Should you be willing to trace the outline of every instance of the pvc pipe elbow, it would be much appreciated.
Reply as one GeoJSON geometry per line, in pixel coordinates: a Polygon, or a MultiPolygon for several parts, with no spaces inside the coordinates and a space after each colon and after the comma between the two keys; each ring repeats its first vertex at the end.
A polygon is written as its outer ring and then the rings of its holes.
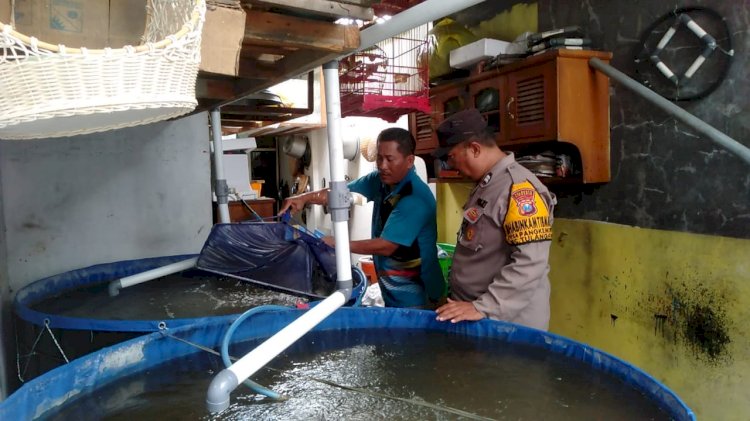
{"type": "Polygon", "coordinates": [[[237,377],[234,373],[227,369],[224,369],[216,375],[210,385],[207,394],[206,403],[208,411],[212,413],[218,413],[228,408],[230,404],[230,394],[239,384],[237,377]]]}
{"type": "Polygon", "coordinates": [[[119,295],[119,292],[122,287],[122,284],[119,278],[118,280],[111,281],[108,286],[108,293],[110,297],[113,297],[119,295]]]}
{"type": "Polygon", "coordinates": [[[337,282],[337,292],[343,294],[345,298],[345,302],[351,298],[353,291],[354,283],[353,279],[343,280],[338,279],[337,282]]]}

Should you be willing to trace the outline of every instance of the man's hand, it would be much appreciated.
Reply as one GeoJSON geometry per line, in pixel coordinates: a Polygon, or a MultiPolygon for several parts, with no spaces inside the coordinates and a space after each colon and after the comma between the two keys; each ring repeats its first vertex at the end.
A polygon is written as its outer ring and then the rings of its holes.
{"type": "Polygon", "coordinates": [[[288,198],[284,200],[282,207],[278,213],[279,215],[283,215],[289,208],[294,213],[301,211],[305,207],[306,200],[299,196],[294,196],[288,198]]]}
{"type": "Polygon", "coordinates": [[[284,202],[279,212],[279,215],[283,215],[287,210],[291,209],[291,211],[296,213],[304,209],[304,205],[308,204],[326,205],[327,203],[328,189],[322,189],[314,192],[305,193],[287,198],[284,202]]]}
{"type": "Polygon", "coordinates": [[[439,307],[436,311],[437,315],[436,319],[439,321],[445,321],[450,320],[451,323],[456,323],[462,321],[474,321],[483,319],[484,317],[474,306],[471,302],[457,301],[448,298],[447,303],[439,307]]]}
{"type": "Polygon", "coordinates": [[[335,248],[335,241],[334,237],[330,236],[325,236],[327,237],[323,237],[322,240],[325,244],[333,248],[335,248]]]}

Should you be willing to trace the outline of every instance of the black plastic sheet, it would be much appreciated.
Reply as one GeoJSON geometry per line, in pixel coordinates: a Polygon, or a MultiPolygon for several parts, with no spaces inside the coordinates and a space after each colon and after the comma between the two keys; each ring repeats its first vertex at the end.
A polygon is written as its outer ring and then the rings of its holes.
{"type": "Polygon", "coordinates": [[[336,266],[334,250],[319,239],[284,222],[241,222],[243,223],[215,224],[198,258],[197,268],[206,271],[239,279],[272,289],[312,298],[324,298],[336,290],[336,266]]]}

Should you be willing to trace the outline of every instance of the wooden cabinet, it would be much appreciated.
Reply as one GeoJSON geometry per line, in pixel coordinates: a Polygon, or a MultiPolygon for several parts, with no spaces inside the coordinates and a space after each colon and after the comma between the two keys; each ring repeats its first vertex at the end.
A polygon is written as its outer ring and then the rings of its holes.
{"type": "MultiPolygon", "coordinates": [[[[228,206],[229,214],[231,222],[250,221],[258,221],[257,217],[240,201],[229,201],[228,206]]],[[[262,218],[269,218],[275,216],[275,200],[271,198],[261,198],[263,199],[245,200],[245,201],[252,209],[256,213],[262,218]]],[[[218,209],[216,203],[213,203],[214,217],[214,223],[220,223],[218,209]]]]}
{"type": "MultiPolygon", "coordinates": [[[[555,50],[435,88],[431,89],[432,127],[437,127],[446,117],[459,110],[473,107],[479,110],[492,128],[498,144],[503,150],[515,152],[519,155],[547,150],[571,153],[581,172],[576,181],[584,183],[599,183],[610,181],[609,122],[609,82],[606,76],[589,67],[588,60],[594,56],[608,63],[612,53],[596,51],[555,50]]],[[[541,179],[547,182],[561,181],[554,179],[541,179]]],[[[437,145],[434,133],[432,142],[437,145]]]]}
{"type": "Polygon", "coordinates": [[[483,116],[497,139],[503,138],[505,128],[502,120],[502,116],[505,111],[501,106],[502,99],[505,95],[506,88],[504,82],[506,77],[502,76],[497,76],[479,80],[469,85],[469,102],[470,106],[476,108],[483,116]]]}
{"type": "Polygon", "coordinates": [[[418,111],[409,114],[409,129],[416,141],[415,155],[428,154],[437,147],[437,141],[432,126],[431,115],[418,111]]]}
{"type": "Polygon", "coordinates": [[[556,139],[555,128],[557,124],[556,102],[557,82],[555,75],[556,61],[549,61],[525,69],[507,74],[507,93],[506,108],[508,128],[506,142],[511,142],[528,139],[556,139]]]}
{"type": "Polygon", "coordinates": [[[469,105],[467,100],[468,96],[468,85],[464,84],[457,84],[452,89],[446,90],[434,97],[434,102],[432,95],[430,99],[431,107],[433,111],[433,117],[437,119],[438,122],[443,120],[453,114],[468,107],[469,105]]]}

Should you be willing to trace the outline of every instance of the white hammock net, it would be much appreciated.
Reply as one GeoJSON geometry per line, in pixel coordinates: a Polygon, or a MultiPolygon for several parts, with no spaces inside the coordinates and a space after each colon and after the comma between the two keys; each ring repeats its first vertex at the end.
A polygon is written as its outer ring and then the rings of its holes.
{"type": "Polygon", "coordinates": [[[200,61],[200,40],[206,9],[205,0],[148,0],[146,29],[142,45],[100,49],[73,48],[49,44],[15,31],[12,26],[0,22],[0,139],[25,139],[59,137],[90,133],[144,124],[176,117],[192,111],[197,105],[195,94],[195,83],[200,61]]]}

